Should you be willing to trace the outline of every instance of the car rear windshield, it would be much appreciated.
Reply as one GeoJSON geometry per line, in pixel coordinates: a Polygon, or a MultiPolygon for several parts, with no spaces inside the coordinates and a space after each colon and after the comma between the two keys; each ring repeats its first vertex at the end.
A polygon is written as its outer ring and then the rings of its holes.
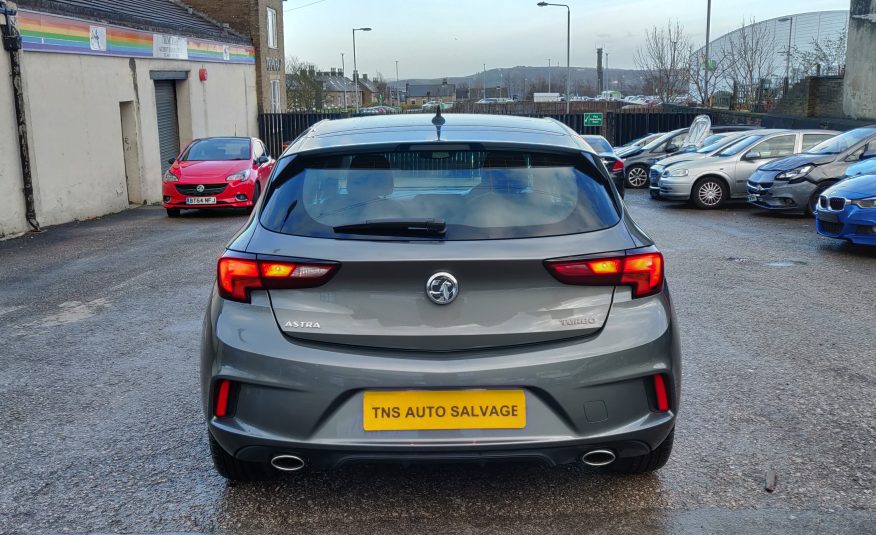
{"type": "Polygon", "coordinates": [[[219,161],[248,160],[250,157],[250,139],[224,138],[214,138],[194,141],[186,150],[180,159],[182,161],[219,161]]]}
{"type": "Polygon", "coordinates": [[[842,154],[865,139],[876,134],[876,128],[858,128],[844,133],[828,139],[813,147],[805,152],[809,154],[826,155],[842,154]]]}
{"type": "Polygon", "coordinates": [[[583,138],[586,143],[598,153],[612,153],[613,149],[610,143],[606,139],[599,136],[584,136],[583,138]]]}
{"type": "Polygon", "coordinates": [[[301,236],[342,239],[381,240],[417,239],[468,240],[523,238],[581,233],[604,229],[619,223],[620,215],[607,183],[589,163],[579,161],[580,157],[540,153],[497,151],[449,151],[416,150],[412,151],[324,156],[294,161],[275,177],[260,218],[262,225],[275,232],[301,236]],[[422,222],[420,226],[443,230],[424,234],[395,232],[389,227],[403,221],[422,222]],[[368,231],[369,226],[383,225],[382,230],[368,231]],[[354,232],[349,232],[350,225],[360,227],[354,232]]]}

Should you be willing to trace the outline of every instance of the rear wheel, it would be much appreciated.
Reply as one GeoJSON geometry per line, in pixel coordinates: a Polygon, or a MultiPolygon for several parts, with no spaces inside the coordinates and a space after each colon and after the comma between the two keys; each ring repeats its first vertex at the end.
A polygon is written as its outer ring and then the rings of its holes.
{"type": "Polygon", "coordinates": [[[713,209],[721,207],[726,201],[728,194],[727,187],[721,179],[709,177],[705,177],[697,181],[693,187],[691,193],[691,200],[695,206],[701,209],[713,209]]]}
{"type": "Polygon", "coordinates": [[[179,209],[174,209],[168,208],[167,210],[166,208],[167,216],[171,218],[175,218],[180,216],[181,210],[179,209]]]}
{"type": "Polygon", "coordinates": [[[232,481],[259,481],[272,479],[276,477],[276,473],[268,464],[243,461],[237,459],[225,451],[218,443],[209,432],[209,446],[211,455],[216,471],[222,476],[232,481]]]}
{"type": "Polygon", "coordinates": [[[618,459],[607,467],[612,471],[619,473],[630,474],[639,474],[658,470],[665,465],[671,455],[674,439],[674,428],[664,441],[654,450],[650,453],[645,455],[618,459]]]}
{"type": "Polygon", "coordinates": [[[630,167],[626,175],[626,186],[630,188],[640,188],[645,186],[648,181],[648,171],[645,166],[635,165],[630,167]]]}

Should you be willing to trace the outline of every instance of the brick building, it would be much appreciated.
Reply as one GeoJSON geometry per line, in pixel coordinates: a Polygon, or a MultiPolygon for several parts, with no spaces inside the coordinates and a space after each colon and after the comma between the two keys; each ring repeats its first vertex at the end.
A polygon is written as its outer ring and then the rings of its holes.
{"type": "Polygon", "coordinates": [[[438,101],[446,103],[452,103],[457,101],[456,84],[448,84],[446,79],[440,84],[406,84],[406,104],[413,106],[419,106],[430,101],[438,101]]]}
{"type": "Polygon", "coordinates": [[[286,111],[286,104],[283,26],[283,0],[185,0],[186,3],[217,21],[228,25],[234,30],[251,38],[256,52],[256,80],[258,100],[258,109],[260,113],[286,111]]]}

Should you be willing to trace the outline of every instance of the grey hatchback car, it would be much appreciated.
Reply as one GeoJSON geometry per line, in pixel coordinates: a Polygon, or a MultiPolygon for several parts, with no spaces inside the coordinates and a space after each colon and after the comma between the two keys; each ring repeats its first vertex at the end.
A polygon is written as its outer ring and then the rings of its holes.
{"type": "Polygon", "coordinates": [[[668,460],[672,447],[681,380],[679,339],[660,252],[629,215],[602,162],[571,129],[554,120],[488,115],[370,117],[320,122],[299,137],[277,161],[270,183],[253,214],[221,257],[203,328],[201,362],[202,399],[215,468],[225,477],[238,480],[264,479],[306,467],[329,468],[360,462],[478,462],[521,459],[552,465],[577,462],[630,474],[658,469],[668,460]]]}

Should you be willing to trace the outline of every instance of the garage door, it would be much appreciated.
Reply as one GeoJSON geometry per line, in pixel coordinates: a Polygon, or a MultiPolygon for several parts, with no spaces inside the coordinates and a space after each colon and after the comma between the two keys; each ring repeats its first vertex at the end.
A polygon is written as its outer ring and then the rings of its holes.
{"type": "Polygon", "coordinates": [[[180,149],[179,128],[177,112],[176,89],[176,82],[172,80],[155,80],[155,90],[157,114],[157,120],[162,168],[162,174],[170,167],[169,160],[178,156],[180,149]]]}

